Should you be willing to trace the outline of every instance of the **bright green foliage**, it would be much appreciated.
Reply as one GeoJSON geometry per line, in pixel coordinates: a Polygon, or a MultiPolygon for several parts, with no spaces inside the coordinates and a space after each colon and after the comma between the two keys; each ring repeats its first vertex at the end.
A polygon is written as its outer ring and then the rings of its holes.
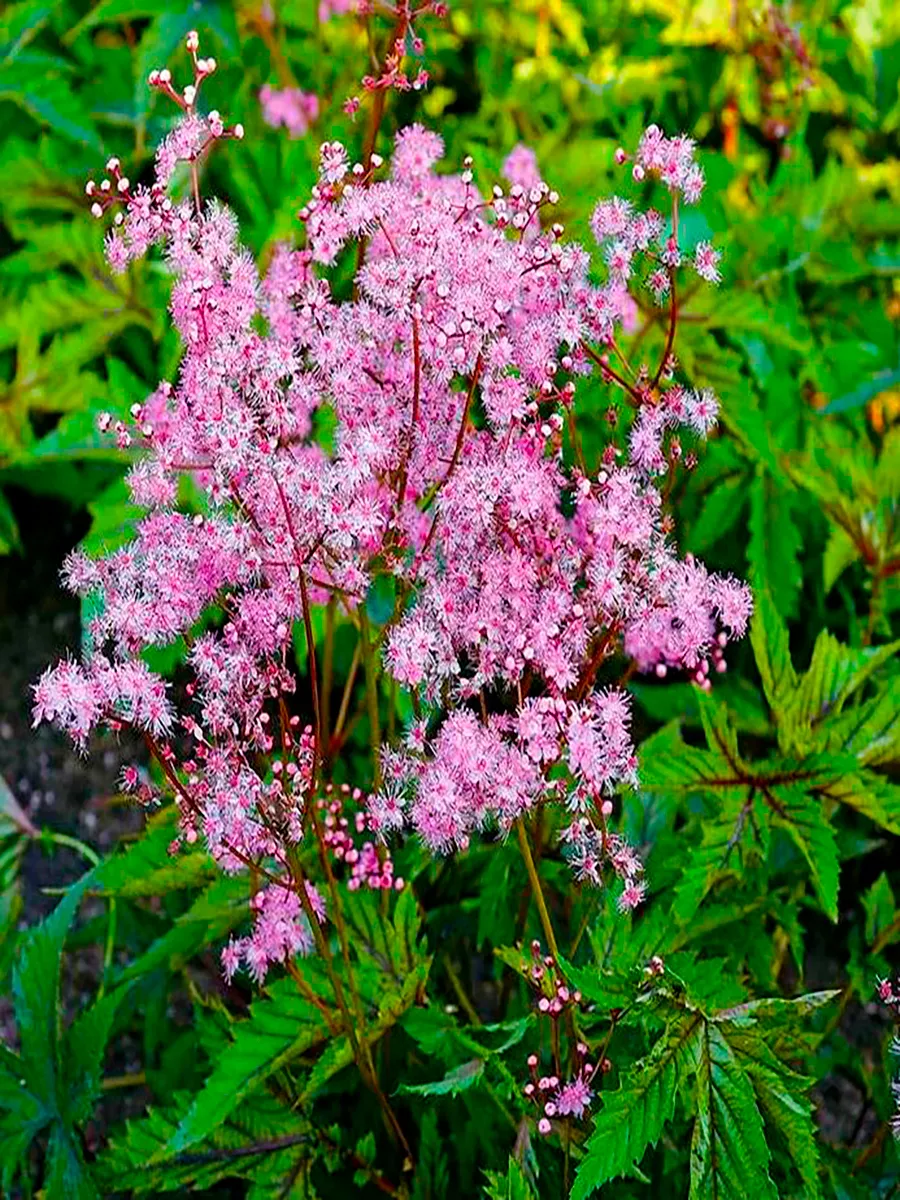
{"type": "Polygon", "coordinates": [[[643,750],[642,781],[649,790],[679,795],[704,794],[709,804],[700,842],[677,888],[673,916],[686,923],[715,884],[740,873],[748,861],[765,868],[771,855],[773,830],[785,830],[806,861],[821,909],[835,922],[838,915],[839,858],[832,801],[842,801],[892,833],[900,832],[900,787],[867,767],[873,737],[883,748],[885,733],[883,717],[872,726],[857,707],[850,723],[842,717],[844,707],[900,649],[900,641],[875,649],[850,650],[825,630],[817,638],[809,670],[799,677],[791,662],[787,632],[767,591],[760,590],[750,638],[777,734],[780,754],[751,763],[740,757],[736,735],[722,707],[702,698],[700,708],[709,750],[701,751],[685,745],[671,727],[648,741],[643,750]]]}
{"type": "Polygon", "coordinates": [[[92,1198],[97,1194],[84,1161],[78,1130],[90,1116],[98,1096],[104,1051],[124,991],[120,990],[98,998],[64,1033],[60,1028],[59,997],[61,955],[66,935],[91,878],[87,875],[71,887],[50,918],[29,932],[19,947],[12,978],[16,1022],[20,1046],[19,1055],[0,1047],[0,1129],[3,1135],[0,1151],[0,1169],[4,1190],[9,1190],[18,1172],[26,1168],[26,1155],[34,1138],[46,1132],[49,1136],[45,1185],[50,1195],[92,1198]]]}
{"type": "Polygon", "coordinates": [[[807,1196],[820,1196],[810,1108],[806,1095],[810,1083],[785,1066],[778,1056],[785,1037],[817,1008],[837,993],[806,996],[767,1007],[750,1003],[711,1012],[691,1002],[689,996],[665,987],[646,992],[642,999],[665,1014],[667,1025],[648,1056],[634,1066],[628,1084],[604,1096],[572,1194],[574,1200],[583,1200],[611,1179],[631,1173],[649,1147],[657,1143],[679,1100],[693,1119],[690,1162],[690,1197],[778,1196],[769,1173],[769,1135],[783,1136],[807,1196]]]}

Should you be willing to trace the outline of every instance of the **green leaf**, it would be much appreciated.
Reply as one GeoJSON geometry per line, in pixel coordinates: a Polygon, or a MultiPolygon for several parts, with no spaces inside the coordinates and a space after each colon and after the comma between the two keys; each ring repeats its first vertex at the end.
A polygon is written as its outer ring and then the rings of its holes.
{"type": "Polygon", "coordinates": [[[130,21],[159,16],[178,6],[170,0],[100,0],[67,34],[65,40],[70,43],[81,34],[99,25],[130,21]]]}
{"type": "Polygon", "coordinates": [[[686,924],[692,920],[703,899],[718,881],[730,873],[737,873],[740,864],[741,846],[747,831],[760,842],[760,857],[765,858],[768,851],[768,813],[761,798],[738,789],[725,789],[717,794],[718,807],[711,817],[703,821],[703,831],[701,845],[693,849],[683,868],[675,893],[672,914],[680,923],[686,924]]]}
{"type": "Polygon", "coordinates": [[[130,963],[117,978],[118,984],[132,981],[164,964],[171,971],[177,971],[203,948],[221,941],[248,913],[248,884],[245,876],[237,875],[217,878],[168,929],[145,951],[130,963]]]}
{"type": "MultiPolygon", "coordinates": [[[[268,996],[253,1003],[249,1019],[233,1024],[233,1043],[216,1066],[167,1145],[166,1155],[177,1154],[210,1135],[246,1097],[260,1087],[272,1074],[307,1051],[334,1038],[325,1066],[314,1079],[313,1088],[354,1060],[352,1046],[346,1033],[335,1035],[340,1019],[332,1007],[330,982],[321,961],[309,958],[299,966],[310,992],[323,999],[320,1006],[301,994],[293,978],[278,979],[268,990],[268,996]]],[[[377,998],[378,1014],[367,1022],[366,1036],[371,1043],[393,1026],[414,1001],[427,976],[429,962],[423,960],[407,974],[400,989],[386,985],[383,975],[377,998]]]]}
{"type": "Polygon", "coordinates": [[[476,1058],[455,1068],[447,1073],[443,1079],[429,1083],[413,1085],[403,1084],[398,1089],[398,1094],[416,1094],[425,1096],[442,1095],[456,1096],[479,1081],[484,1075],[485,1063],[483,1059],[476,1058]]]}
{"type": "MultiPolygon", "coordinates": [[[[872,945],[885,930],[892,926],[896,913],[896,903],[893,891],[887,874],[883,872],[876,881],[862,896],[863,907],[866,915],[865,931],[866,941],[872,945]]],[[[900,936],[899,928],[896,936],[900,936]]]]}
{"type": "MultiPolygon", "coordinates": [[[[420,1135],[411,1200],[449,1200],[449,1163],[444,1141],[438,1128],[437,1110],[432,1107],[425,1110],[419,1125],[420,1135]]],[[[531,1200],[530,1196],[521,1200],[531,1200]]]]}
{"type": "Polygon", "coordinates": [[[777,1200],[777,1194],[767,1171],[770,1155],[760,1114],[751,1084],[722,1030],[712,1023],[706,1023],[701,1037],[694,1039],[690,1047],[697,1079],[697,1113],[691,1145],[691,1175],[690,1200],[744,1200],[750,1196],[764,1200],[777,1200]]]}
{"type": "Polygon", "coordinates": [[[61,1066],[59,1036],[59,975],[62,950],[66,935],[83,896],[92,879],[92,873],[88,873],[70,887],[51,915],[40,925],[30,930],[21,942],[13,973],[13,994],[22,1061],[26,1064],[29,1083],[35,1094],[48,1104],[55,1100],[57,1080],[61,1066]]]}
{"type": "Polygon", "coordinates": [[[483,1194],[486,1200],[535,1200],[535,1195],[521,1165],[514,1159],[510,1158],[507,1171],[502,1175],[495,1172],[485,1172],[488,1182],[483,1194]]]}
{"type": "MultiPolygon", "coordinates": [[[[779,1059],[760,1037],[729,1025],[723,1027],[733,1048],[740,1053],[740,1062],[752,1085],[758,1103],[768,1127],[776,1131],[784,1141],[794,1168],[801,1177],[803,1200],[819,1200],[822,1194],[819,1176],[818,1136],[807,1094],[813,1081],[796,1074],[779,1059]]],[[[830,1002],[839,992],[827,993],[830,1002]]]]}
{"type": "Polygon", "coordinates": [[[117,1011],[128,989],[118,988],[98,999],[74,1021],[66,1033],[63,1049],[63,1074],[67,1118],[74,1124],[81,1124],[89,1117],[100,1092],[104,1054],[117,1011]]]}
{"type": "Polygon", "coordinates": [[[796,719],[808,727],[823,720],[831,713],[839,713],[847,700],[886,662],[900,650],[900,640],[878,647],[851,648],[842,644],[824,629],[817,637],[809,669],[801,678],[791,710],[796,719]]]}
{"type": "MultiPolygon", "coordinates": [[[[289,977],[278,981],[269,988],[267,997],[256,1000],[251,1006],[249,1018],[233,1025],[233,1041],[170,1138],[164,1150],[158,1150],[157,1158],[177,1154],[209,1136],[247,1096],[264,1083],[273,1073],[313,1047],[328,1040],[335,1019],[330,1015],[331,1025],[322,1009],[300,994],[293,979],[289,977]]],[[[327,994],[328,983],[323,966],[311,960],[300,967],[315,995],[327,994]]]]}
{"type": "Polygon", "coordinates": [[[822,794],[847,805],[866,816],[880,827],[896,835],[900,835],[900,786],[872,771],[852,769],[852,765],[841,770],[839,765],[842,760],[835,759],[836,766],[832,777],[821,785],[822,794]]]}
{"type": "Polygon", "coordinates": [[[767,700],[776,716],[781,713],[795,692],[798,684],[798,677],[792,665],[787,628],[765,584],[754,588],[754,610],[750,631],[751,643],[767,700]]]}
{"type": "Polygon", "coordinates": [[[74,1036],[92,1040],[74,1052],[61,1044],[59,1005],[60,962],[66,935],[94,873],[88,873],[70,887],[52,914],[23,937],[13,970],[13,998],[21,1051],[18,1057],[4,1048],[0,1061],[0,1095],[11,1105],[0,1121],[0,1131],[14,1135],[11,1150],[0,1155],[4,1185],[7,1189],[33,1137],[49,1124],[50,1130],[45,1176],[47,1195],[71,1196],[83,1200],[97,1195],[81,1153],[80,1142],[71,1121],[83,1118],[89,1109],[115,1002],[109,998],[99,1011],[96,1007],[74,1036]]]}
{"type": "Polygon", "coordinates": [[[584,1200],[604,1184],[620,1176],[629,1174],[641,1159],[648,1146],[658,1141],[664,1125],[673,1113],[679,1069],[697,1054],[696,1042],[703,1036],[703,1020],[697,1014],[688,1014],[671,1024],[658,1040],[651,1053],[635,1071],[629,1084],[615,1092],[602,1092],[602,1106],[595,1118],[593,1131],[586,1143],[584,1159],[579,1167],[571,1194],[571,1200],[584,1200]]]}
{"type": "Polygon", "coordinates": [[[302,1116],[265,1091],[246,1099],[221,1127],[193,1152],[179,1157],[166,1156],[166,1147],[190,1103],[190,1096],[177,1092],[169,1106],[151,1109],[144,1118],[128,1121],[123,1132],[115,1131],[111,1144],[100,1157],[97,1172],[106,1196],[123,1190],[153,1197],[168,1191],[183,1196],[187,1191],[211,1188],[220,1180],[240,1177],[259,1183],[280,1174],[279,1185],[271,1187],[270,1196],[293,1194],[281,1191],[300,1155],[309,1160],[330,1144],[323,1131],[314,1131],[302,1116]],[[272,1142],[282,1143],[283,1149],[272,1148],[272,1142]]]}
{"type": "Polygon", "coordinates": [[[102,144],[89,114],[73,91],[66,77],[71,73],[71,67],[63,60],[41,53],[26,51],[0,62],[0,99],[11,100],[39,122],[50,126],[54,132],[77,144],[88,146],[98,153],[102,153],[102,144]]]}
{"type": "Polygon", "coordinates": [[[159,896],[171,891],[193,887],[215,878],[217,871],[212,860],[205,850],[191,850],[170,854],[170,847],[177,835],[174,809],[169,807],[151,819],[143,836],[122,852],[116,853],[101,863],[94,876],[94,886],[99,886],[106,893],[124,897],[159,896]]]}
{"type": "Polygon", "coordinates": [[[794,522],[789,494],[775,479],[771,473],[760,465],[750,489],[750,539],[748,545],[748,559],[755,581],[770,591],[780,612],[792,617],[796,614],[798,593],[802,582],[802,575],[798,560],[802,544],[800,534],[794,522]]]}
{"type": "Polygon", "coordinates": [[[844,571],[861,557],[860,550],[847,532],[841,526],[835,526],[830,529],[823,556],[823,586],[826,595],[830,592],[844,571]]]}
{"type": "Polygon", "coordinates": [[[639,776],[643,789],[650,791],[663,791],[675,794],[688,793],[735,782],[735,777],[723,755],[693,748],[684,743],[679,734],[677,723],[672,723],[644,742],[640,749],[639,776]]]}
{"type": "Polygon", "coordinates": [[[778,821],[787,831],[804,856],[811,871],[814,887],[825,914],[836,924],[838,917],[837,900],[839,881],[839,857],[835,835],[823,813],[821,802],[805,793],[805,783],[777,790],[779,799],[786,803],[786,813],[778,821]]]}

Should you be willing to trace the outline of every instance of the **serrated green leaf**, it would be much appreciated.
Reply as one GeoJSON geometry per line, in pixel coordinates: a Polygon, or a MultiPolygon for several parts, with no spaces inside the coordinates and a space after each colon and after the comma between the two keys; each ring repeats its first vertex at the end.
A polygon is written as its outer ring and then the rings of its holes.
{"type": "Polygon", "coordinates": [[[485,1172],[488,1182],[483,1194],[486,1200],[535,1200],[535,1194],[520,1164],[515,1159],[510,1158],[507,1171],[502,1175],[496,1172],[485,1172]]]}
{"type": "Polygon", "coordinates": [[[63,1048],[63,1074],[67,1118],[74,1124],[81,1124],[89,1117],[100,1091],[104,1055],[117,1011],[127,992],[128,988],[118,988],[98,999],[74,1021],[66,1032],[63,1048]]]}
{"type": "Polygon", "coordinates": [[[767,1169],[770,1158],[762,1121],[752,1087],[725,1035],[715,1024],[706,1023],[701,1036],[692,1041],[689,1048],[697,1078],[697,1113],[691,1145],[691,1173],[690,1200],[745,1200],[749,1196],[763,1200],[777,1200],[777,1194],[767,1169]]]}
{"type": "Polygon", "coordinates": [[[801,678],[791,708],[791,715],[799,722],[807,726],[819,723],[832,713],[838,714],[846,702],[877,670],[900,650],[900,640],[878,647],[851,648],[842,644],[826,629],[817,636],[809,669],[801,678]]]}
{"type": "MultiPolygon", "coordinates": [[[[883,872],[861,898],[866,917],[865,930],[866,941],[871,945],[892,925],[896,914],[896,903],[893,891],[887,874],[883,872]]],[[[895,936],[900,938],[900,928],[895,936]]]]}
{"type": "Polygon", "coordinates": [[[174,813],[171,808],[151,818],[144,834],[123,852],[115,854],[102,862],[95,875],[94,884],[106,893],[123,897],[154,896],[203,884],[214,878],[217,872],[211,857],[204,850],[192,850],[170,854],[170,847],[176,836],[174,813]]]}
{"type": "Polygon", "coordinates": [[[629,1173],[641,1159],[648,1146],[658,1141],[664,1125],[673,1113],[679,1072],[685,1062],[694,1058],[698,1052],[695,1044],[703,1035],[703,1019],[697,1014],[687,1014],[667,1028],[627,1086],[615,1092],[603,1092],[602,1105],[595,1118],[594,1129],[585,1146],[585,1156],[578,1168],[570,1200],[585,1200],[610,1180],[629,1173]]]}
{"type": "Polygon", "coordinates": [[[116,980],[117,984],[130,982],[164,964],[171,971],[177,971],[203,948],[221,941],[249,912],[248,883],[246,877],[238,875],[217,878],[169,928],[123,970],[116,980]]]}
{"type": "Polygon", "coordinates": [[[797,688],[798,678],[792,664],[787,627],[773,601],[769,590],[763,585],[754,588],[754,609],[750,631],[751,642],[766,697],[774,713],[780,714],[797,688]]]}
{"type": "Polygon", "coordinates": [[[802,573],[798,562],[802,544],[800,534],[795,524],[789,495],[768,470],[760,466],[750,487],[750,539],[748,545],[748,561],[755,582],[770,591],[780,612],[792,617],[796,612],[798,592],[802,582],[802,573]]]}
{"type": "Polygon", "coordinates": [[[477,1083],[484,1075],[485,1063],[483,1059],[476,1058],[453,1069],[446,1074],[443,1079],[429,1083],[412,1085],[402,1084],[398,1089],[398,1094],[414,1094],[426,1096],[445,1095],[455,1096],[477,1083]]]}
{"type": "Polygon", "coordinates": [[[805,784],[778,788],[778,797],[785,805],[784,816],[778,821],[787,831],[803,855],[810,869],[815,890],[823,910],[830,920],[836,923],[838,918],[837,900],[839,881],[840,862],[835,836],[822,811],[821,802],[805,793],[805,784]]]}
{"type": "Polygon", "coordinates": [[[858,547],[847,532],[839,526],[834,526],[829,533],[824,552],[822,566],[824,591],[827,596],[844,571],[861,557],[858,547]]]}
{"type": "MultiPolygon", "coordinates": [[[[221,1125],[242,1100],[265,1082],[274,1072],[314,1046],[328,1040],[335,1023],[333,1017],[327,1019],[324,1011],[298,992],[295,981],[287,977],[272,984],[267,997],[256,1000],[251,1007],[249,1019],[234,1024],[232,1045],[220,1061],[165,1146],[158,1151],[154,1161],[180,1153],[206,1138],[221,1125]]],[[[310,962],[301,968],[316,995],[327,995],[328,982],[323,968],[317,963],[310,962]]]]}
{"type": "Polygon", "coordinates": [[[718,806],[712,815],[703,822],[702,844],[694,849],[683,870],[676,888],[671,914],[682,924],[690,923],[704,898],[724,874],[738,872],[740,864],[741,846],[746,835],[759,840],[761,857],[765,858],[768,851],[768,813],[760,797],[740,789],[724,789],[716,795],[718,806]]]}
{"type": "MultiPolygon", "coordinates": [[[[95,1014],[83,1028],[95,1038],[89,1046],[82,1047],[80,1063],[85,1069],[76,1073],[77,1092],[71,1096],[66,1071],[72,1064],[61,1046],[59,1003],[60,962],[66,935],[94,873],[88,873],[70,887],[49,918],[26,934],[19,947],[13,971],[13,995],[21,1052],[17,1057],[4,1048],[0,1063],[7,1088],[0,1081],[0,1093],[12,1100],[12,1084],[18,1091],[8,1117],[0,1125],[14,1133],[13,1156],[2,1155],[4,1181],[9,1184],[32,1137],[47,1125],[50,1129],[44,1185],[49,1195],[63,1195],[88,1200],[96,1195],[71,1120],[88,1110],[93,1078],[89,1068],[102,1054],[109,1026],[95,1014]]],[[[115,1005],[108,1000],[101,1017],[115,1005]]]]}

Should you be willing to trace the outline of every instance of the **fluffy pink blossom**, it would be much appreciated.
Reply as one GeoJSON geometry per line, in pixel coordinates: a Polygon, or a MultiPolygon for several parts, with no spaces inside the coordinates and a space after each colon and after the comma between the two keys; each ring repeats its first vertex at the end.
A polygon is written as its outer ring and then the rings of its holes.
{"type": "MultiPolygon", "coordinates": [[[[155,740],[188,842],[201,838],[226,872],[264,863],[275,880],[259,896],[253,933],[226,950],[227,971],[243,963],[261,980],[270,964],[307,949],[311,935],[289,882],[289,857],[321,815],[333,854],[355,886],[397,887],[379,838],[408,824],[437,854],[465,848],[481,830],[502,836],[542,803],[560,803],[569,814],[562,842],[577,878],[596,884],[615,876],[626,909],[643,897],[640,859],[613,827],[614,796],[637,781],[627,695],[598,683],[609,659],[622,653],[641,671],[683,671],[706,688],[729,640],[744,633],[752,604],[746,587],[678,554],[661,482],[682,463],[681,436],[703,436],[716,418],[715,397],[676,383],[669,364],[624,377],[607,351],[636,312],[630,280],[650,270],[675,280],[682,249],[657,212],[617,198],[597,205],[591,225],[605,252],[597,281],[587,252],[555,221],[557,197],[521,147],[507,168],[517,181],[482,195],[467,161],[460,172],[438,173],[444,143],[417,125],[398,136],[392,161],[354,164],[340,141],[322,146],[319,179],[301,212],[305,243],[276,250],[264,278],[240,242],[236,220],[221,204],[169,200],[166,183],[180,162],[189,170],[227,131],[217,114],[197,115],[191,90],[178,94],[159,76],[185,113],[157,160],[157,179],[133,190],[115,161],[95,203],[105,212],[113,190],[124,208],[107,252],[116,269],[159,244],[172,277],[171,318],[185,348],[176,383],[161,383],[134,412],[134,424],[102,422],[119,444],[143,450],[128,479],[133,499],[147,509],[130,542],[93,562],[74,556],[65,569],[70,587],[97,600],[89,631],[94,650],[81,665],[63,662],[36,685],[35,718],[56,720],[82,746],[97,723],[130,723],[155,740]],[[382,751],[384,785],[366,801],[365,843],[346,845],[339,816],[314,801],[319,746],[300,720],[293,640],[314,606],[336,596],[353,618],[381,573],[392,576],[399,599],[379,656],[399,684],[414,692],[419,717],[405,741],[382,751]],[[569,453],[566,434],[579,411],[581,382],[596,372],[600,385],[624,392],[634,412],[592,465],[569,453]],[[187,635],[189,681],[179,711],[139,655],[187,635]],[[332,292],[326,267],[358,257],[353,291],[332,292]],[[194,516],[179,507],[179,482],[187,477],[199,501],[194,516]],[[334,421],[328,450],[312,435],[322,408],[334,421]],[[169,738],[178,729],[191,745],[178,756],[169,738]]],[[[692,142],[650,128],[634,163],[687,203],[703,184],[692,142]]]]}
{"type": "MultiPolygon", "coordinates": [[[[243,963],[255,982],[262,984],[272,963],[280,963],[291,957],[308,955],[314,947],[314,938],[300,899],[294,891],[285,886],[270,885],[258,891],[251,901],[251,910],[253,917],[253,930],[249,936],[231,940],[221,953],[225,976],[230,980],[243,963]]],[[[325,918],[325,903],[315,886],[307,881],[306,888],[311,910],[320,924],[325,918]]]]}
{"type": "Polygon", "coordinates": [[[590,1105],[594,1095],[582,1073],[560,1087],[555,1095],[556,1113],[561,1116],[572,1116],[579,1120],[583,1118],[590,1105]]]}
{"type": "Polygon", "coordinates": [[[260,90],[259,97],[265,122],[275,128],[284,127],[293,139],[305,135],[311,124],[315,122],[319,114],[319,102],[317,96],[295,87],[276,89],[267,84],[260,90]]]}

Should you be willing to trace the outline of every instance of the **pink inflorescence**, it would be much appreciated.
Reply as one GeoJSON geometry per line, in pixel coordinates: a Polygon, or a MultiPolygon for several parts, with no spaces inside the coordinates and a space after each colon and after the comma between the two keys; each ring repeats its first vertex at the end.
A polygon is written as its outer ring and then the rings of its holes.
{"type": "MultiPolygon", "coordinates": [[[[377,12],[387,18],[393,29],[383,60],[377,66],[376,73],[363,76],[360,82],[364,93],[369,95],[390,90],[404,91],[424,89],[429,81],[429,72],[421,65],[412,73],[404,67],[410,53],[420,59],[426,48],[420,32],[421,18],[430,15],[440,18],[447,17],[448,5],[441,0],[424,0],[415,7],[410,0],[383,0],[376,6],[369,0],[357,0],[357,11],[360,16],[370,16],[377,12]]],[[[321,20],[327,20],[331,14],[348,10],[347,0],[322,0],[319,10],[321,20]]],[[[353,95],[344,102],[344,112],[354,116],[361,104],[361,96],[353,95]]]]}
{"type": "MultiPolygon", "coordinates": [[[[328,831],[356,886],[397,886],[379,839],[407,824],[438,854],[461,848],[481,829],[505,831],[545,801],[569,813],[562,843],[580,880],[619,879],[619,906],[632,909],[643,897],[641,860],[613,827],[616,792],[637,779],[628,695],[601,674],[611,656],[624,654],[640,672],[684,672],[705,688],[750,617],[750,591],[676,551],[665,486],[717,419],[715,397],[677,383],[671,352],[656,372],[619,363],[615,336],[636,312],[628,281],[635,272],[664,273],[670,293],[687,257],[658,215],[623,200],[604,201],[594,214],[595,233],[606,249],[604,282],[593,282],[589,250],[568,240],[555,212],[558,197],[522,147],[506,162],[511,184],[480,192],[469,160],[458,173],[439,173],[441,136],[416,124],[398,133],[389,165],[377,153],[356,164],[340,141],[323,145],[319,179],[301,213],[306,244],[277,248],[264,275],[239,241],[236,219],[221,203],[170,200],[167,188],[181,161],[192,171],[213,141],[244,132],[196,111],[197,89],[214,67],[189,36],[196,80],[179,94],[163,70],[150,79],[181,108],[181,120],[159,150],[153,184],[134,189],[112,159],[108,178],[88,189],[99,213],[121,202],[106,250],[115,270],[158,244],[173,279],[170,312],[185,349],[175,384],[162,382],[126,420],[100,419],[119,444],[142,450],[127,480],[133,500],[146,509],[133,541],[97,560],[76,552],[65,564],[65,581],[92,604],[91,653],[47,671],[36,687],[35,718],[57,720],[82,747],[96,724],[129,725],[143,733],[179,806],[184,841],[203,839],[224,871],[266,863],[280,880],[314,818],[322,747],[290,712],[297,686],[293,638],[314,605],[335,599],[354,623],[377,574],[391,574],[400,598],[384,642],[383,664],[415,696],[418,719],[403,742],[383,750],[384,785],[365,802],[369,847],[346,849],[339,819],[328,831]],[[580,384],[591,375],[623,397],[635,415],[617,422],[598,465],[585,463],[574,430],[580,384]],[[145,647],[169,645],[186,634],[191,680],[179,704],[139,656],[145,647]],[[352,297],[333,294],[327,269],[363,242],[352,297]],[[179,479],[188,475],[203,513],[181,512],[179,479]],[[335,422],[328,451],[314,437],[314,421],[324,408],[335,422]],[[190,744],[185,758],[170,743],[176,732],[190,744]],[[212,607],[222,618],[205,627],[200,618],[212,607]]],[[[650,130],[634,163],[686,204],[703,188],[691,142],[650,130]]],[[[273,883],[257,913],[258,942],[228,954],[257,973],[310,932],[273,883]],[[279,942],[271,929],[292,926],[279,942]]],[[[691,261],[711,279],[716,262],[699,246],[691,261]]]]}
{"type": "Polygon", "coordinates": [[[167,189],[179,163],[187,163],[195,172],[198,163],[217,141],[230,138],[242,140],[244,132],[242,124],[226,125],[216,110],[204,116],[196,108],[202,83],[216,70],[216,59],[198,57],[199,37],[195,30],[187,34],[186,43],[193,65],[193,81],[179,91],[173,85],[169,69],[154,69],[147,78],[150,87],[168,97],[181,111],[183,116],[157,149],[155,179],[149,188],[139,184],[134,187],[123,172],[118,158],[110,158],[106,164],[107,175],[98,182],[90,180],[85,187],[93,215],[100,219],[110,208],[121,205],[114,217],[115,231],[109,234],[106,245],[107,260],[114,271],[123,272],[130,261],[144,256],[151,246],[164,242],[172,246],[189,244],[195,235],[194,219],[198,216],[190,202],[175,203],[167,196],[167,189]]]}
{"type": "Polygon", "coordinates": [[[326,786],[326,794],[315,802],[323,814],[324,842],[336,861],[345,864],[351,869],[347,885],[352,892],[366,887],[371,890],[403,890],[404,882],[402,877],[394,875],[394,866],[391,856],[384,847],[371,840],[367,840],[357,847],[353,834],[362,835],[371,829],[371,818],[364,808],[366,798],[360,789],[343,785],[338,790],[330,784],[326,786]],[[348,799],[358,806],[351,820],[344,812],[348,799]]]}
{"type": "Polygon", "coordinates": [[[525,1098],[535,1105],[538,1113],[537,1131],[545,1136],[552,1132],[554,1120],[567,1119],[582,1120],[589,1110],[594,1094],[590,1085],[597,1071],[605,1072],[611,1068],[607,1059],[597,1063],[589,1062],[589,1047],[581,1041],[575,1043],[572,1068],[565,1082],[560,1078],[562,1067],[560,1056],[560,1025],[565,1014],[578,1009],[582,999],[580,992],[569,988],[552,956],[542,954],[540,943],[534,940],[531,945],[530,965],[527,971],[528,979],[536,994],[536,1006],[539,1014],[549,1019],[555,1028],[552,1040],[554,1060],[551,1074],[540,1075],[540,1057],[534,1052],[526,1058],[530,1078],[523,1088],[525,1098]]]}
{"type": "MultiPolygon", "coordinates": [[[[226,978],[231,979],[243,963],[257,984],[263,982],[271,964],[284,962],[291,957],[308,955],[314,947],[314,938],[300,898],[289,886],[271,885],[262,889],[253,896],[250,907],[254,918],[253,932],[248,937],[232,938],[222,953],[222,963],[226,978]]],[[[311,911],[318,922],[324,922],[326,913],[324,900],[313,884],[307,881],[305,885],[311,911]]]]}
{"type": "Polygon", "coordinates": [[[319,114],[319,102],[315,93],[307,93],[296,87],[276,89],[267,84],[260,90],[259,97],[265,122],[275,128],[284,127],[293,139],[304,136],[319,114]]]}

